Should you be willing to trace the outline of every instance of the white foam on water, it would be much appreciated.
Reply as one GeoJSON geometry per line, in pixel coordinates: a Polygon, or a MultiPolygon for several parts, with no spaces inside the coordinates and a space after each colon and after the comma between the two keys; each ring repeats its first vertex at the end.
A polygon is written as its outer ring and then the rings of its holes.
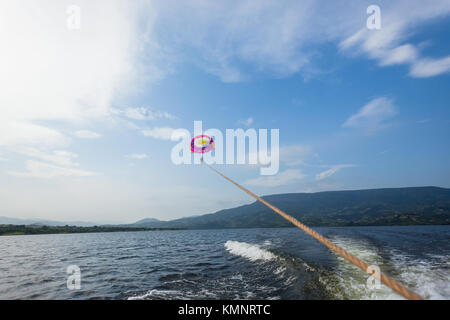
{"type": "Polygon", "coordinates": [[[166,298],[175,296],[179,296],[181,295],[181,291],[171,290],[161,290],[153,289],[144,294],[130,297],[128,297],[128,300],[143,300],[153,298],[166,298]]]}
{"type": "Polygon", "coordinates": [[[406,256],[393,251],[392,252],[394,266],[402,271],[398,280],[407,285],[414,288],[417,293],[426,299],[439,300],[450,300],[450,273],[448,257],[438,256],[429,256],[429,259],[423,260],[412,259],[406,256]]]}
{"type": "Polygon", "coordinates": [[[267,250],[262,248],[255,244],[251,244],[243,242],[233,241],[229,240],[224,245],[227,251],[234,255],[240,256],[248,259],[251,261],[269,261],[277,259],[277,256],[267,250]]]}
{"type": "Polygon", "coordinates": [[[278,275],[283,274],[286,270],[287,269],[283,266],[281,266],[277,268],[274,272],[274,274],[278,275]]]}
{"type": "Polygon", "coordinates": [[[233,275],[229,278],[233,280],[238,280],[242,281],[243,279],[243,278],[242,274],[237,274],[233,275]]]}
{"type": "Polygon", "coordinates": [[[297,279],[297,277],[295,276],[291,276],[287,278],[284,281],[284,285],[289,286],[294,283],[297,279]]]}
{"type": "Polygon", "coordinates": [[[266,240],[263,242],[263,246],[265,247],[269,247],[273,246],[273,242],[270,240],[266,240]]]}
{"type": "Polygon", "coordinates": [[[128,297],[128,300],[141,300],[164,299],[188,300],[205,299],[216,299],[218,298],[217,294],[206,289],[202,289],[196,292],[189,290],[185,291],[173,290],[163,290],[153,289],[144,294],[130,297],[128,297]]]}
{"type": "MultiPolygon", "coordinates": [[[[381,272],[390,273],[385,271],[386,268],[393,269],[396,274],[392,277],[400,282],[426,299],[450,299],[450,277],[449,270],[444,265],[447,263],[448,259],[440,261],[430,256],[428,260],[415,260],[410,257],[393,250],[389,251],[389,261],[384,261],[378,253],[374,246],[365,241],[339,237],[332,238],[334,243],[371,265],[380,266],[381,272]]],[[[358,299],[391,300],[403,299],[403,297],[395,293],[389,288],[382,284],[379,289],[369,289],[367,285],[368,275],[338,255],[338,267],[336,271],[338,278],[338,285],[341,289],[336,292],[337,298],[358,299]]],[[[331,285],[327,279],[322,278],[321,281],[326,285],[331,285]]]]}
{"type": "Polygon", "coordinates": [[[315,272],[316,270],[316,269],[312,267],[305,262],[303,262],[303,266],[305,267],[306,271],[311,272],[315,272]]]}
{"type": "MultiPolygon", "coordinates": [[[[333,290],[338,299],[355,299],[386,300],[390,300],[401,299],[401,297],[382,284],[379,289],[369,289],[367,285],[367,280],[370,276],[360,270],[360,269],[341,257],[336,255],[338,262],[336,273],[338,277],[338,290],[333,290]]],[[[357,240],[340,237],[336,237],[332,239],[332,242],[371,265],[379,266],[382,270],[383,261],[377,252],[376,249],[364,240],[357,240]]],[[[326,279],[323,283],[328,284],[326,279]]]]}
{"type": "MultiPolygon", "coordinates": [[[[169,290],[153,289],[145,293],[128,297],[128,300],[174,299],[217,299],[223,296],[224,292],[232,299],[253,299],[260,296],[269,294],[268,299],[280,299],[275,293],[278,287],[255,284],[259,277],[266,277],[265,271],[272,271],[278,276],[282,277],[286,269],[285,267],[270,263],[268,268],[263,264],[264,272],[255,274],[248,277],[240,273],[236,273],[226,277],[197,282],[190,281],[182,279],[166,282],[165,285],[170,286],[175,286],[177,290],[169,290]]],[[[235,241],[227,241],[224,245],[227,251],[232,254],[242,257],[251,261],[265,262],[274,261],[282,261],[283,259],[259,245],[235,241]]],[[[266,245],[270,243],[265,242],[266,245]]]]}

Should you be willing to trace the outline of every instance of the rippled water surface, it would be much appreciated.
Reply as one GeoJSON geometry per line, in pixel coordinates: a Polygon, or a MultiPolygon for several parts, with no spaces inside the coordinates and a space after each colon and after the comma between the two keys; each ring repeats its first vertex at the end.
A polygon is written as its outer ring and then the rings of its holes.
{"type": "MultiPolygon", "coordinates": [[[[384,286],[376,290],[369,290],[366,285],[367,275],[334,254],[298,229],[285,228],[277,229],[188,230],[184,231],[166,231],[20,236],[0,237],[0,299],[401,299],[384,286]],[[71,265],[77,265],[81,270],[81,289],[72,291],[67,288],[67,268],[71,265]]],[[[426,298],[439,299],[450,299],[450,226],[416,226],[412,227],[377,227],[321,228],[315,229],[339,245],[410,287],[426,298]]]]}

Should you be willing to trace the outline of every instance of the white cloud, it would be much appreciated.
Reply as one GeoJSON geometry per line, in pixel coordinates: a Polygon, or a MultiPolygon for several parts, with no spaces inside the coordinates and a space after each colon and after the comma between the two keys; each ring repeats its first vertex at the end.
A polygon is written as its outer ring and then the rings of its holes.
{"type": "Polygon", "coordinates": [[[80,131],[76,131],[75,134],[78,138],[87,139],[96,139],[102,137],[102,135],[98,133],[92,131],[84,130],[78,130],[80,131]]]}
{"type": "Polygon", "coordinates": [[[141,132],[144,136],[151,137],[156,139],[165,140],[172,140],[172,134],[175,129],[168,127],[154,127],[156,128],[142,130],[141,132]]]}
{"type": "Polygon", "coordinates": [[[341,170],[341,169],[355,167],[355,165],[348,164],[346,165],[336,165],[332,166],[327,170],[320,173],[316,175],[316,180],[322,180],[327,178],[333,175],[341,170]]]}
{"type": "Polygon", "coordinates": [[[251,126],[254,122],[254,119],[251,117],[247,118],[249,119],[243,120],[239,120],[238,123],[243,125],[247,127],[251,126]]]}
{"type": "Polygon", "coordinates": [[[218,77],[222,82],[227,83],[235,83],[244,81],[248,78],[237,68],[232,66],[228,63],[217,61],[207,62],[211,63],[215,66],[205,66],[204,68],[207,72],[212,74],[218,77]]]}
{"type": "Polygon", "coordinates": [[[435,76],[446,73],[450,72],[450,56],[440,59],[422,59],[416,62],[411,68],[410,75],[417,78],[423,78],[435,76]]]}
{"type": "Polygon", "coordinates": [[[139,120],[143,121],[145,120],[168,119],[172,119],[175,117],[167,112],[149,110],[148,108],[140,107],[135,108],[129,107],[122,110],[118,110],[116,109],[112,110],[112,113],[125,116],[127,118],[135,120],[139,120]]]}
{"type": "Polygon", "coordinates": [[[126,157],[128,157],[134,159],[140,160],[148,158],[148,155],[146,154],[131,154],[126,157]]]}
{"type": "MultiPolygon", "coordinates": [[[[67,30],[66,25],[66,2],[11,1],[0,2],[0,50],[2,54],[0,61],[0,85],[2,92],[0,99],[0,145],[65,146],[71,141],[53,125],[53,121],[76,123],[102,119],[112,114],[111,105],[116,98],[121,98],[149,80],[157,80],[172,72],[175,63],[190,61],[228,82],[242,81],[250,72],[266,72],[276,77],[315,70],[314,61],[318,45],[342,40],[340,47],[344,50],[355,47],[383,65],[406,63],[412,64],[410,75],[414,77],[428,77],[448,72],[448,57],[435,60],[420,56],[419,49],[406,41],[420,25],[450,14],[450,3],[446,0],[423,1],[415,0],[400,0],[382,5],[382,30],[368,32],[361,20],[370,1],[360,1],[350,9],[339,0],[322,5],[320,1],[286,1],[282,3],[270,1],[225,1],[214,3],[207,1],[184,2],[178,1],[127,2],[113,1],[104,2],[81,0],[77,2],[81,9],[81,30],[67,30]]],[[[151,111],[144,108],[127,108],[120,113],[134,121],[173,117],[168,113],[151,111]]]]}
{"type": "Polygon", "coordinates": [[[379,130],[389,126],[388,120],[394,117],[397,113],[397,109],[394,104],[393,101],[385,97],[381,97],[375,99],[371,101],[363,107],[355,114],[350,117],[343,125],[343,127],[350,128],[362,129],[368,133],[372,133],[379,130]]]}
{"type": "Polygon", "coordinates": [[[386,2],[381,6],[382,24],[381,30],[368,30],[365,23],[367,7],[373,3],[369,0],[355,2],[350,9],[342,0],[329,1],[325,7],[321,1],[307,0],[302,1],[290,0],[281,2],[265,1],[225,1],[212,3],[208,1],[185,2],[165,0],[154,2],[154,9],[158,16],[154,29],[160,31],[155,41],[163,48],[170,47],[177,55],[179,61],[187,60],[201,66],[206,71],[215,75],[225,82],[237,82],[247,80],[252,72],[265,72],[276,77],[288,76],[300,72],[307,76],[321,68],[314,64],[318,46],[332,42],[340,43],[340,47],[343,51],[352,53],[359,52],[379,61],[380,65],[385,66],[399,64],[414,64],[421,54],[416,46],[407,42],[422,25],[450,14],[450,3],[446,0],[423,1],[419,0],[401,0],[386,2]],[[191,53],[189,57],[184,57],[182,51],[191,53]]]}
{"type": "Polygon", "coordinates": [[[402,64],[415,61],[418,55],[417,49],[413,45],[407,44],[396,47],[391,50],[387,51],[381,58],[380,65],[383,66],[387,66],[391,65],[402,64]]]}
{"type": "MultiPolygon", "coordinates": [[[[289,166],[294,166],[304,164],[307,158],[311,156],[312,152],[311,146],[305,145],[292,145],[290,146],[284,146],[279,148],[279,160],[285,164],[289,166]]],[[[263,152],[249,153],[248,158],[256,157],[260,165],[266,165],[271,162],[270,153],[270,148],[267,153],[263,152]]]]}
{"type": "Polygon", "coordinates": [[[32,160],[27,160],[26,165],[27,171],[23,172],[13,171],[6,172],[10,175],[20,177],[26,177],[43,178],[47,179],[59,177],[87,177],[97,175],[97,173],[78,169],[61,167],[45,163],[32,160]]]}
{"type": "Polygon", "coordinates": [[[245,184],[253,186],[270,187],[276,187],[289,184],[294,182],[297,180],[302,180],[305,176],[300,170],[294,169],[290,169],[273,176],[263,176],[245,181],[245,184]]]}
{"type": "MultiPolygon", "coordinates": [[[[348,49],[355,47],[383,65],[406,63],[412,64],[410,75],[414,77],[427,77],[441,74],[449,70],[449,57],[435,60],[420,56],[417,47],[405,41],[420,25],[449,14],[450,6],[447,0],[422,1],[414,0],[390,2],[382,5],[382,30],[368,32],[361,20],[370,1],[360,1],[350,9],[341,1],[333,1],[324,6],[318,1],[288,1],[281,3],[270,1],[226,1],[215,3],[204,1],[189,2],[173,1],[133,2],[109,1],[107,6],[102,2],[80,0],[76,3],[82,8],[81,30],[66,29],[66,2],[38,3],[34,1],[4,2],[0,3],[0,33],[2,58],[0,62],[0,85],[2,92],[0,99],[0,145],[37,145],[45,144],[61,146],[71,141],[51,125],[53,120],[76,122],[102,119],[110,115],[112,102],[150,79],[160,79],[172,71],[174,62],[192,61],[227,82],[240,81],[247,78],[240,66],[247,65],[245,72],[269,72],[271,76],[285,76],[315,68],[314,61],[317,46],[332,41],[341,41],[341,48],[348,49]],[[45,120],[45,125],[36,122],[45,120]]],[[[151,111],[145,108],[128,108],[120,112],[125,116],[135,120],[147,120],[172,117],[169,113],[151,111]]]]}
{"type": "Polygon", "coordinates": [[[362,53],[373,59],[378,60],[380,66],[387,66],[399,64],[404,64],[409,65],[411,69],[409,75],[413,77],[429,77],[438,75],[449,71],[449,63],[447,58],[433,60],[426,57],[422,57],[419,51],[420,45],[416,46],[406,41],[412,37],[421,25],[450,14],[450,3],[446,0],[440,0],[425,2],[418,0],[399,0],[385,3],[381,6],[381,17],[382,25],[380,30],[368,30],[365,26],[361,26],[359,30],[350,35],[340,42],[340,49],[351,54],[358,53],[362,53]]]}
{"type": "Polygon", "coordinates": [[[0,97],[0,145],[60,146],[71,142],[58,129],[52,128],[53,121],[62,121],[71,123],[102,119],[107,115],[112,101],[117,94],[124,91],[137,73],[133,64],[139,44],[136,40],[136,23],[130,22],[137,13],[133,12],[134,5],[119,1],[112,1],[106,3],[79,0],[77,4],[81,9],[81,30],[69,30],[66,25],[67,13],[67,2],[5,1],[0,2],[0,49],[2,53],[0,61],[0,86],[2,93],[0,97]],[[36,123],[44,121],[45,125],[36,123]]]}
{"type": "Polygon", "coordinates": [[[79,164],[72,161],[78,157],[78,155],[69,151],[59,150],[48,152],[44,152],[35,148],[31,147],[17,147],[12,149],[13,152],[29,157],[35,158],[46,161],[55,163],[56,164],[66,166],[78,166],[79,164]]]}
{"type": "MultiPolygon", "coordinates": [[[[35,124],[29,121],[8,119],[7,114],[4,118],[4,111],[0,102],[0,112],[2,116],[0,118],[0,146],[5,147],[19,145],[26,145],[30,146],[35,145],[46,147],[52,146],[57,147],[65,146],[71,141],[65,135],[56,130],[40,125],[35,124]]],[[[1,94],[0,96],[0,100],[1,102],[1,94]]]]}
{"type": "MultiPolygon", "coordinates": [[[[355,28],[360,22],[359,16],[344,6],[342,1],[330,1],[325,7],[318,1],[307,0],[303,1],[290,0],[281,2],[267,1],[221,1],[217,2],[203,1],[190,2],[165,0],[156,2],[154,9],[159,13],[156,27],[163,35],[163,40],[159,39],[163,47],[172,47],[174,51],[179,52],[179,60],[185,59],[194,62],[208,72],[215,75],[225,82],[236,82],[246,80],[251,72],[264,72],[277,77],[287,76],[303,70],[314,69],[311,65],[313,56],[317,54],[314,46],[337,39],[350,27],[355,28]],[[193,53],[190,57],[183,57],[181,51],[193,53]],[[242,63],[248,66],[245,71],[241,67],[242,63]]],[[[365,8],[358,4],[353,7],[364,14],[365,8]]]]}
{"type": "Polygon", "coordinates": [[[293,145],[289,146],[285,146],[280,148],[280,160],[288,165],[293,166],[303,164],[307,158],[311,155],[312,151],[311,147],[307,145],[293,145]]]}

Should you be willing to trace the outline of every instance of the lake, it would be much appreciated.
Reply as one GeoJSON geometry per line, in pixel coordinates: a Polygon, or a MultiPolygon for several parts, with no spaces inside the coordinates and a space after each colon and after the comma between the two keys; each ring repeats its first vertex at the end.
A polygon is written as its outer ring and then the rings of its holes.
{"type": "MultiPolygon", "coordinates": [[[[360,270],[336,255],[297,228],[277,228],[273,229],[240,229],[161,231],[17,236],[0,236],[0,299],[402,299],[382,284],[379,289],[369,289],[366,284],[368,276],[360,270]],[[69,290],[67,284],[68,277],[67,268],[72,265],[78,266],[81,273],[81,289],[69,290]]],[[[373,265],[428,299],[450,299],[450,226],[423,226],[391,227],[364,227],[314,228],[319,232],[358,257],[373,265]]]]}

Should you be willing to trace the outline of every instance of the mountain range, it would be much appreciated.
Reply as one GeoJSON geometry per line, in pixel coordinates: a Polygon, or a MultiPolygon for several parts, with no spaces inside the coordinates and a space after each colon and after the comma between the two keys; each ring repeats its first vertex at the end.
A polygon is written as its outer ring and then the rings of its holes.
{"type": "Polygon", "coordinates": [[[25,219],[6,217],[0,216],[0,224],[24,225],[49,226],[62,226],[69,225],[74,226],[89,227],[97,225],[99,224],[97,224],[89,222],[77,221],[64,222],[58,221],[49,220],[41,219],[25,219]]]}
{"type": "MultiPolygon", "coordinates": [[[[262,198],[309,226],[353,226],[386,225],[429,225],[450,224],[450,189],[434,187],[413,187],[409,188],[375,189],[367,190],[319,192],[269,195],[262,198]]],[[[142,220],[130,225],[134,227],[161,228],[209,229],[226,228],[245,228],[286,227],[292,225],[277,214],[257,201],[251,204],[223,210],[214,213],[193,217],[189,217],[168,221],[142,220]]]]}
{"type": "MultiPolygon", "coordinates": [[[[410,188],[398,188],[344,191],[335,191],[312,193],[299,193],[270,195],[261,197],[309,226],[366,226],[389,225],[445,225],[450,224],[450,189],[435,187],[412,187],[410,188]]],[[[167,221],[162,221],[152,218],[143,219],[131,224],[113,225],[118,227],[151,228],[215,229],[224,228],[248,228],[287,227],[292,225],[258,201],[253,203],[204,215],[183,218],[167,221]]],[[[74,225],[81,226],[92,226],[96,224],[87,222],[60,222],[37,219],[21,219],[0,217],[0,224],[16,224],[25,225],[32,224],[54,226],[74,225]]]]}

